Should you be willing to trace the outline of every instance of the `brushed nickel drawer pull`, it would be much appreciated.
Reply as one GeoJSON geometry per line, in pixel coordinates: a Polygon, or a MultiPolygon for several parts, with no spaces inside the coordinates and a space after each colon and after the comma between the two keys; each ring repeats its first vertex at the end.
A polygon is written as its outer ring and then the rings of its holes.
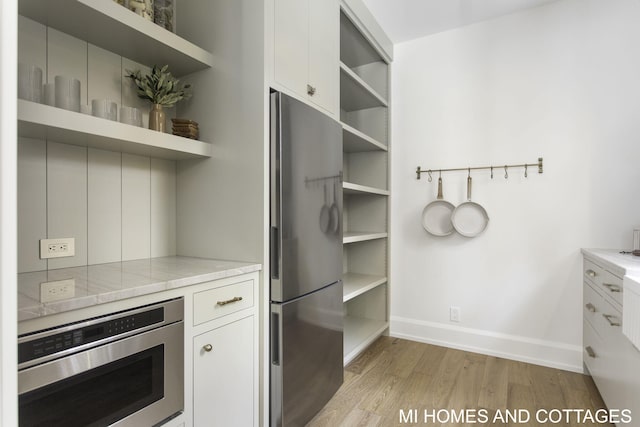
{"type": "Polygon", "coordinates": [[[206,352],[211,352],[212,350],[212,346],[211,344],[207,344],[203,346],[203,350],[206,352]]]}
{"type": "Polygon", "coordinates": [[[622,292],[622,288],[618,285],[613,284],[603,283],[603,287],[604,285],[610,292],[614,293],[618,293],[622,292]]]}
{"type": "Polygon", "coordinates": [[[586,353],[587,351],[588,356],[592,358],[596,358],[596,355],[593,349],[589,346],[585,347],[585,349],[586,353]]]}
{"type": "Polygon", "coordinates": [[[594,277],[597,275],[596,272],[590,269],[588,269],[587,271],[586,269],[586,274],[591,277],[593,278],[594,277]]]}
{"type": "Polygon", "coordinates": [[[621,326],[621,324],[618,319],[614,316],[605,314],[603,314],[603,316],[608,322],[612,327],[617,326],[621,326]]]}
{"type": "Polygon", "coordinates": [[[586,307],[589,312],[595,313],[596,312],[596,308],[593,304],[589,303],[588,304],[587,302],[586,307]]]}
{"type": "Polygon", "coordinates": [[[224,301],[219,301],[218,300],[217,305],[222,306],[232,303],[240,301],[244,298],[241,297],[235,297],[231,299],[224,301]]]}

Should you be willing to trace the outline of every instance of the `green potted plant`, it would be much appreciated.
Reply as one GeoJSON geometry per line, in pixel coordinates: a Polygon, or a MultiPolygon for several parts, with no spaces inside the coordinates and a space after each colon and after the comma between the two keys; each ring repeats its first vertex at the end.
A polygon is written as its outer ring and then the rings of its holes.
{"type": "Polygon", "coordinates": [[[140,98],[149,100],[153,105],[149,117],[149,129],[165,132],[165,113],[162,107],[170,107],[178,102],[191,96],[190,89],[192,85],[182,83],[171,74],[168,70],[168,64],[161,67],[154,65],[150,74],[142,75],[140,70],[131,71],[126,69],[127,74],[126,77],[132,79],[137,87],[137,94],[140,98]]]}

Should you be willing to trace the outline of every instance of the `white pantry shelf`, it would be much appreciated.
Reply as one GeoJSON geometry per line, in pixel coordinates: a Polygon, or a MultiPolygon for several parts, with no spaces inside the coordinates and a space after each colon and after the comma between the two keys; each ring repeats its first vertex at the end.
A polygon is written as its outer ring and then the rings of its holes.
{"type": "Polygon", "coordinates": [[[343,193],[346,195],[361,195],[366,194],[388,196],[390,192],[387,190],[366,186],[353,183],[349,182],[343,182],[343,193]]]}
{"type": "Polygon", "coordinates": [[[383,57],[373,45],[362,34],[351,21],[344,12],[341,13],[340,32],[340,58],[344,63],[353,68],[375,62],[384,61],[383,57]]]}
{"type": "Polygon", "coordinates": [[[171,72],[178,77],[213,66],[213,55],[194,44],[140,16],[111,0],[19,0],[18,5],[19,14],[48,26],[135,61],[150,66],[155,64],[160,65],[168,64],[171,72]]]}
{"type": "Polygon", "coordinates": [[[343,133],[343,151],[349,153],[375,151],[388,151],[387,146],[362,132],[345,123],[342,123],[343,133]]]}
{"type": "Polygon", "coordinates": [[[357,297],[370,290],[387,282],[387,278],[384,276],[380,276],[348,272],[343,275],[343,302],[346,302],[357,297]]]}
{"type": "Polygon", "coordinates": [[[388,234],[385,232],[343,232],[343,244],[353,243],[371,240],[386,238],[388,234]]]}
{"type": "Polygon", "coordinates": [[[206,142],[185,138],[87,115],[19,99],[18,104],[18,135],[22,137],[51,140],[57,142],[96,148],[107,150],[174,160],[208,157],[212,157],[212,145],[206,142]]]}
{"type": "Polygon", "coordinates": [[[343,63],[340,63],[340,100],[341,108],[347,111],[361,110],[376,107],[387,107],[388,105],[385,99],[358,75],[343,63]]]}
{"type": "Polygon", "coordinates": [[[346,365],[358,355],[362,351],[380,336],[389,326],[388,322],[381,320],[375,320],[351,316],[345,316],[344,321],[344,364],[346,365]]]}

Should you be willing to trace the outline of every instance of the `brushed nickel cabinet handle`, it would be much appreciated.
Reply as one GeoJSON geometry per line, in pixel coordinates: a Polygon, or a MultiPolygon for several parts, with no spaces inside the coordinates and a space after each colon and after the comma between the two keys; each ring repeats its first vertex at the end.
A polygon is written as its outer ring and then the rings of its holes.
{"type": "Polygon", "coordinates": [[[621,326],[621,324],[619,320],[614,316],[605,314],[603,314],[603,316],[608,322],[612,327],[617,326],[621,326]]]}
{"type": "Polygon", "coordinates": [[[231,299],[224,301],[219,301],[218,300],[217,305],[222,306],[232,303],[240,301],[244,298],[241,297],[235,297],[231,299]]]}
{"type": "Polygon", "coordinates": [[[313,96],[315,94],[316,90],[316,88],[308,84],[307,85],[307,93],[308,95],[313,96]]]}
{"type": "Polygon", "coordinates": [[[585,347],[585,351],[587,352],[588,356],[592,358],[596,358],[596,355],[592,348],[590,346],[586,346],[588,347],[585,347]]]}
{"type": "Polygon", "coordinates": [[[212,346],[211,344],[207,344],[203,346],[203,350],[206,352],[211,352],[213,347],[212,346]]]}
{"type": "Polygon", "coordinates": [[[590,269],[588,269],[587,271],[586,269],[586,274],[591,277],[595,277],[597,275],[596,272],[590,269]]]}
{"type": "Polygon", "coordinates": [[[613,284],[603,283],[603,287],[604,285],[610,292],[614,293],[618,293],[622,292],[622,288],[618,285],[613,284]]]}
{"type": "Polygon", "coordinates": [[[589,312],[595,313],[596,311],[596,309],[594,305],[590,303],[588,303],[587,302],[586,307],[589,312]]]}

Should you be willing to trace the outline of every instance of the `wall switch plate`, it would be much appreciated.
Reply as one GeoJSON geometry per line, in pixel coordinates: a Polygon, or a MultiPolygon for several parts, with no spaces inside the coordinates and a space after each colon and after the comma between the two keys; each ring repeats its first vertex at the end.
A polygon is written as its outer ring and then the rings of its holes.
{"type": "Polygon", "coordinates": [[[75,296],[75,279],[67,279],[58,281],[44,282],[40,284],[40,299],[42,303],[49,302],[71,298],[75,296]]]}
{"type": "Polygon", "coordinates": [[[450,308],[450,321],[455,322],[460,322],[461,320],[461,312],[460,307],[452,306],[450,308]]]}
{"type": "Polygon", "coordinates": [[[66,257],[70,257],[75,255],[75,238],[60,238],[58,239],[44,239],[40,240],[40,258],[44,259],[66,257]]]}

